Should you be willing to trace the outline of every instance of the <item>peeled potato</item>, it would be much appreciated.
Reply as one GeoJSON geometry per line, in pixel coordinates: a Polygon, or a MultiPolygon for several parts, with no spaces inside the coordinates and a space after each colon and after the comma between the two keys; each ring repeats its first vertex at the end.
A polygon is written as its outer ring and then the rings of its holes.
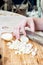
{"type": "Polygon", "coordinates": [[[1,36],[2,39],[8,41],[12,40],[13,37],[11,33],[3,33],[1,36]]]}

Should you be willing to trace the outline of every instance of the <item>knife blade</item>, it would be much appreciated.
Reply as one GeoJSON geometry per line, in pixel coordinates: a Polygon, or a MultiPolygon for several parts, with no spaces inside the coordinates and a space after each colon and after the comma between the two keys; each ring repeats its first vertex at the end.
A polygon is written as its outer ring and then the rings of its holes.
{"type": "Polygon", "coordinates": [[[37,34],[37,33],[26,30],[26,36],[32,40],[39,43],[39,44],[43,45],[43,36],[37,34]]]}

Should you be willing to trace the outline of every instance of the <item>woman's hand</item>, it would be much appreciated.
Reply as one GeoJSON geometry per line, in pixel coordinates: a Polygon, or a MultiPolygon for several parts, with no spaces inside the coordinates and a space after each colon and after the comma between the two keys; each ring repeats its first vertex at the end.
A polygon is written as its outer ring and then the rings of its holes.
{"type": "Polygon", "coordinates": [[[34,23],[32,18],[27,18],[26,20],[22,20],[18,25],[18,26],[14,28],[13,36],[15,36],[18,40],[20,37],[20,32],[21,30],[22,34],[26,35],[25,28],[25,27],[29,27],[31,31],[33,31],[34,33],[35,29],[34,23]]]}

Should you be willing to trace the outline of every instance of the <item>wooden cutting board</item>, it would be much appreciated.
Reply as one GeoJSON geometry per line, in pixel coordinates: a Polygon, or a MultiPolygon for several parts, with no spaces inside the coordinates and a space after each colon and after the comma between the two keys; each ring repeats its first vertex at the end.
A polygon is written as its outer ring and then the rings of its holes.
{"type": "Polygon", "coordinates": [[[37,51],[37,55],[36,56],[32,56],[30,52],[29,56],[28,54],[17,54],[13,53],[16,51],[14,50],[10,50],[7,45],[7,41],[6,43],[4,40],[0,39],[1,45],[2,43],[2,50],[3,48],[2,52],[3,50],[2,58],[3,56],[2,60],[3,64],[1,65],[43,65],[43,46],[40,45],[35,42],[33,42],[32,40],[28,41],[32,43],[34,47],[38,49],[37,51]]]}

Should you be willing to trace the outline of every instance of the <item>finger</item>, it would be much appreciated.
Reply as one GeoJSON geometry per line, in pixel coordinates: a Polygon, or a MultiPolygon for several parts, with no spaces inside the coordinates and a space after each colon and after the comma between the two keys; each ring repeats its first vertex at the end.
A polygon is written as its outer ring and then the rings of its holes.
{"type": "Polygon", "coordinates": [[[19,39],[20,37],[20,32],[18,28],[17,29],[16,34],[16,38],[19,39]]]}
{"type": "Polygon", "coordinates": [[[19,28],[14,28],[13,36],[15,36],[18,40],[20,37],[20,35],[19,28]]]}
{"type": "Polygon", "coordinates": [[[21,28],[21,32],[24,33],[22,34],[26,36],[25,27],[23,25],[21,28]]]}

